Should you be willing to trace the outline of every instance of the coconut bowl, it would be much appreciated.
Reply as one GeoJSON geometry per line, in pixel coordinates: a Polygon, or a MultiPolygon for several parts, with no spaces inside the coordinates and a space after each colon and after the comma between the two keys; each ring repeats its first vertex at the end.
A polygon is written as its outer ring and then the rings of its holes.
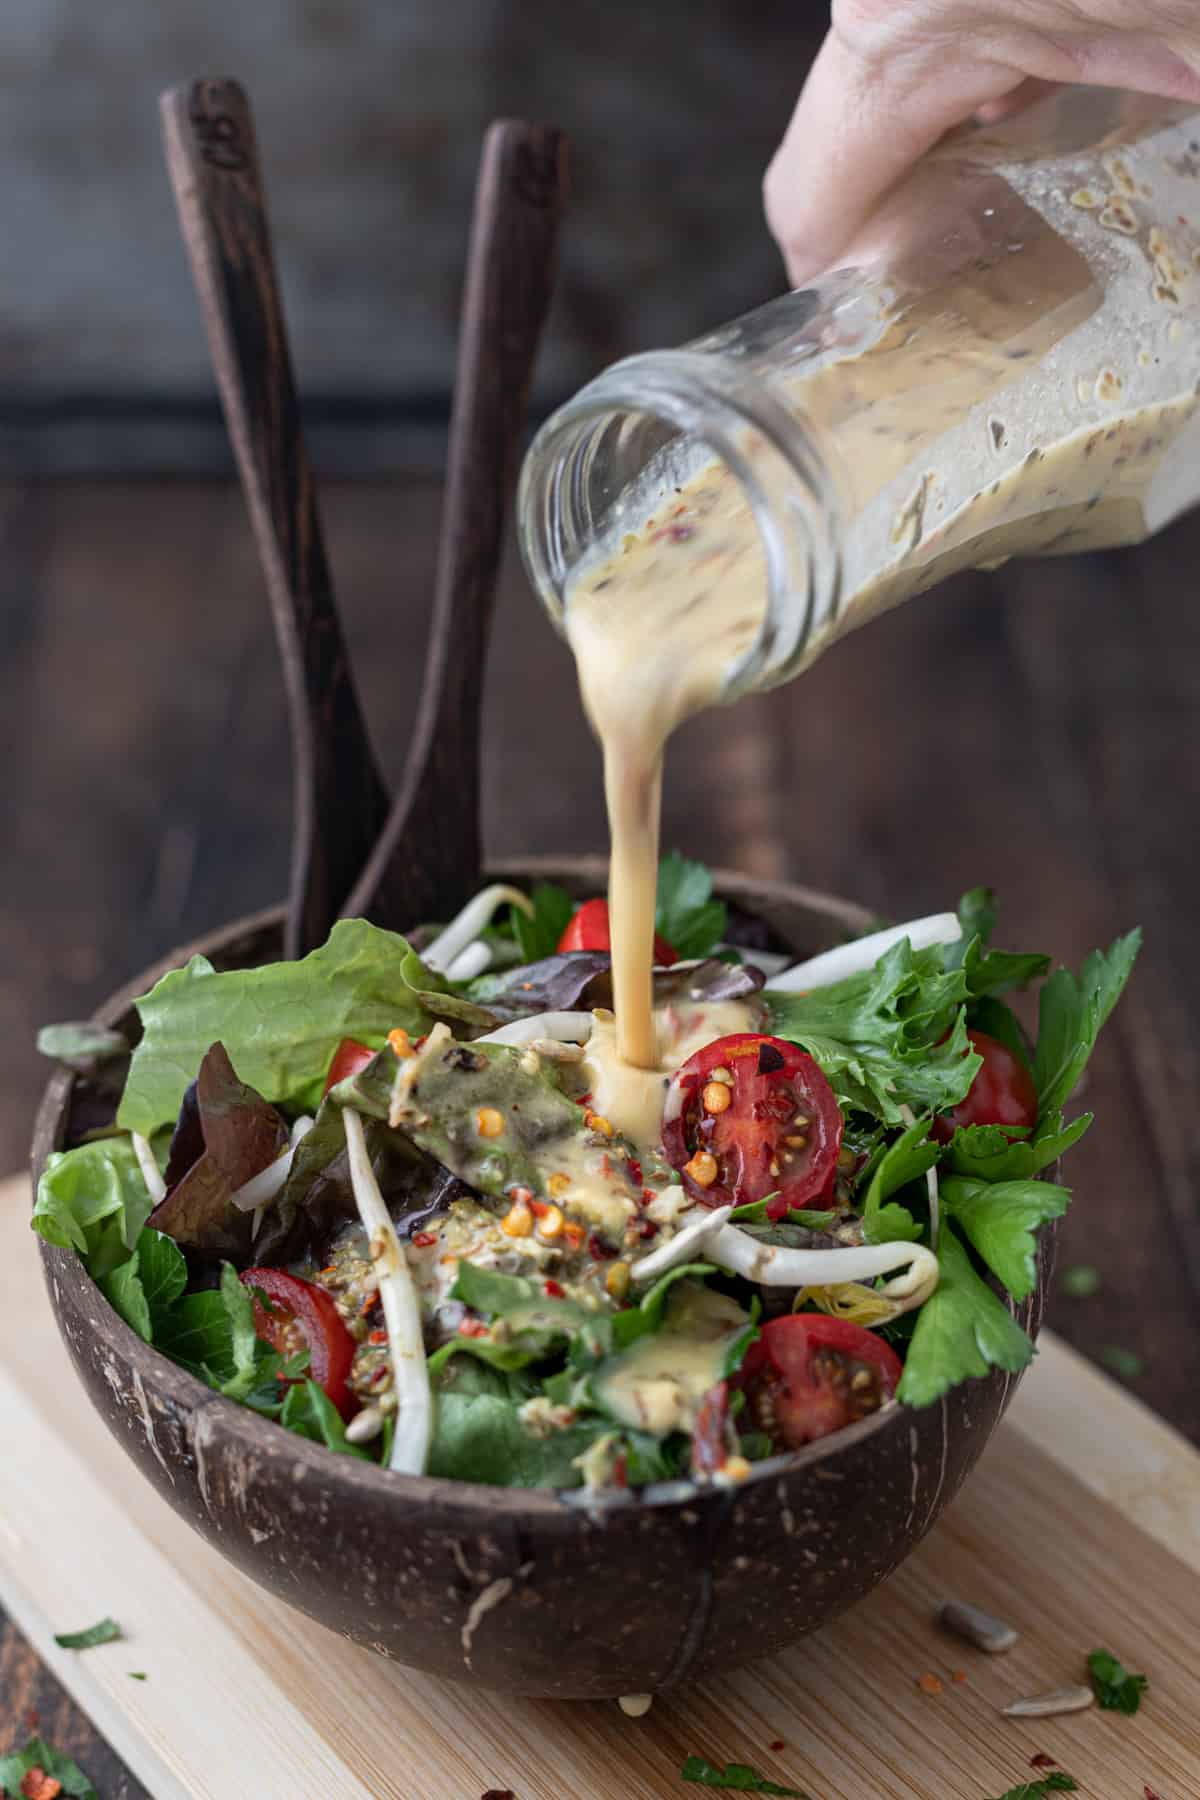
{"type": "MultiPolygon", "coordinates": [[[[515,1693],[574,1699],[656,1691],[769,1654],[820,1627],[888,1577],[933,1526],[984,1450],[1017,1384],[1001,1371],[959,1387],[927,1410],[892,1407],[798,1452],[758,1464],[743,1485],[718,1491],[679,1481],[605,1499],[396,1475],[327,1452],[209,1390],[139,1338],[108,1305],[74,1253],[40,1245],[49,1298],[69,1353],[93,1404],[135,1464],[169,1504],[246,1576],[338,1633],[397,1661],[515,1693]]],[[[766,922],[777,940],[800,954],[815,952],[869,925],[863,908],[797,887],[718,875],[721,895],[766,922]]],[[[137,1035],[132,1001],[168,969],[200,950],[219,967],[245,966],[280,955],[283,915],[279,909],[245,919],[173,954],[117,993],[97,1016],[137,1035]]],[[[32,1157],[35,1182],[49,1153],[69,1142],[84,1097],[64,1071],[51,1079],[38,1116],[32,1157]]],[[[580,894],[604,885],[603,863],[544,859],[496,866],[504,878],[552,878],[580,894]]],[[[1031,1336],[1038,1330],[1053,1261],[1054,1231],[1042,1230],[1036,1292],[1015,1314],[1031,1336]]]]}

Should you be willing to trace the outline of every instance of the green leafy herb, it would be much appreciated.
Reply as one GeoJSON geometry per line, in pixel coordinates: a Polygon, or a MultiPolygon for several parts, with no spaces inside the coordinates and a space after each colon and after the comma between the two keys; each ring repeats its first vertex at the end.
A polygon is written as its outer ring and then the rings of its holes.
{"type": "Polygon", "coordinates": [[[929,1136],[931,1120],[927,1117],[914,1121],[886,1150],[875,1165],[862,1208],[863,1232],[867,1242],[917,1241],[923,1231],[907,1209],[895,1203],[885,1204],[891,1195],[924,1175],[938,1161],[939,1147],[929,1136]]]}
{"type": "Polygon", "coordinates": [[[1099,1270],[1090,1265],[1080,1264],[1067,1267],[1063,1272],[1059,1284],[1061,1290],[1068,1298],[1079,1299],[1091,1298],[1099,1292],[1102,1285],[1102,1280],[1099,1270]]]}
{"type": "Polygon", "coordinates": [[[1105,1345],[1099,1352],[1100,1361],[1113,1374],[1122,1380],[1129,1381],[1135,1380],[1143,1373],[1144,1363],[1140,1355],[1122,1346],[1116,1345],[1105,1345]]]}
{"type": "Polygon", "coordinates": [[[774,1033],[799,1043],[821,1066],[842,1105],[869,1113],[894,1125],[903,1124],[903,1105],[919,1113],[947,1110],[964,1098],[981,1063],[966,1037],[965,1006],[969,991],[963,969],[945,970],[941,946],[914,953],[907,937],[883,954],[872,969],[803,995],[764,991],[774,1033]]]}
{"type": "Polygon", "coordinates": [[[1100,1031],[1124,989],[1141,944],[1141,931],[1136,929],[1115,941],[1108,951],[1095,951],[1086,959],[1078,979],[1067,969],[1058,969],[1045,983],[1040,993],[1038,1037],[1033,1071],[1043,1114],[1062,1108],[1074,1091],[1100,1031]]]}
{"type": "Polygon", "coordinates": [[[1098,1704],[1102,1709],[1115,1710],[1127,1715],[1135,1714],[1140,1706],[1142,1695],[1148,1684],[1146,1675],[1130,1672],[1111,1652],[1099,1648],[1088,1655],[1087,1664],[1090,1681],[1098,1704]]]}
{"type": "Polygon", "coordinates": [[[552,955],[556,952],[559,941],[574,913],[575,903],[564,889],[552,883],[542,882],[535,885],[530,895],[534,913],[530,917],[515,907],[510,912],[511,925],[523,961],[533,962],[552,955]]]}
{"type": "Polygon", "coordinates": [[[504,1321],[504,1332],[493,1338],[453,1338],[429,1359],[432,1374],[454,1354],[470,1354],[500,1370],[516,1370],[543,1359],[574,1336],[582,1337],[597,1355],[604,1353],[610,1341],[608,1315],[587,1310],[569,1299],[547,1296],[542,1281],[504,1274],[472,1264],[464,1258],[459,1264],[451,1297],[490,1317],[504,1321]]]}
{"type": "Polygon", "coordinates": [[[580,1485],[580,1471],[573,1464],[609,1425],[601,1421],[575,1422],[540,1437],[526,1428],[518,1409],[539,1392],[535,1380],[522,1372],[498,1370],[472,1358],[457,1356],[432,1373],[435,1401],[435,1421],[427,1468],[430,1475],[522,1487],[572,1487],[580,1485]]]}
{"type": "Polygon", "coordinates": [[[674,948],[681,959],[690,960],[711,955],[722,941],[727,926],[727,910],[723,902],[713,897],[711,874],[704,864],[686,858],[677,852],[670,852],[661,858],[658,877],[655,929],[674,948]]]}
{"type": "Polygon", "coordinates": [[[950,1388],[966,1378],[983,1377],[993,1365],[1013,1373],[1027,1366],[1034,1354],[1032,1343],[996,1294],[973,1269],[965,1249],[948,1222],[941,1226],[938,1251],[940,1277],[938,1287],[917,1313],[897,1398],[917,1408],[932,1403],[950,1388]]]}
{"type": "Polygon", "coordinates": [[[82,1144],[67,1152],[50,1154],[40,1180],[31,1224],[51,1244],[77,1250],[96,1279],[127,1262],[153,1204],[129,1137],[119,1136],[82,1144]]]}
{"type": "Polygon", "coordinates": [[[139,1681],[146,1681],[148,1678],[146,1673],[141,1671],[128,1671],[129,1678],[139,1681]]]}
{"type": "Polygon", "coordinates": [[[994,891],[987,887],[977,887],[962,895],[957,909],[962,935],[956,942],[943,948],[944,964],[947,969],[965,969],[970,994],[976,999],[1006,989],[1025,986],[1044,975],[1049,966],[1049,958],[1040,954],[1000,952],[988,948],[997,917],[994,891]]]}
{"type": "Polygon", "coordinates": [[[204,957],[195,957],[182,969],[171,971],[137,1004],[144,1034],[135,1051],[117,1119],[121,1126],[147,1134],[176,1118],[183,1093],[211,1043],[222,1040],[241,1079],[268,1100],[299,1111],[316,1112],[330,1062],[340,1040],[348,1036],[379,1048],[393,1027],[404,1027],[415,1037],[429,1028],[430,1019],[405,975],[408,941],[359,918],[335,923],[327,943],[298,962],[275,962],[251,969],[217,973],[204,957]]]}
{"type": "Polygon", "coordinates": [[[1036,1282],[1036,1243],[1034,1233],[1046,1221],[1063,1216],[1070,1202],[1070,1190],[1042,1181],[1014,1181],[991,1184],[958,1176],[945,1176],[939,1184],[943,1207],[957,1220],[974,1249],[1018,1301],[1032,1293],[1036,1282]]]}
{"type": "Polygon", "coordinates": [[[802,1790],[778,1784],[757,1773],[749,1764],[729,1763],[722,1768],[697,1755],[691,1755],[685,1761],[680,1772],[682,1780],[708,1787],[780,1797],[789,1797],[793,1800],[809,1800],[802,1790]]]}
{"type": "Polygon", "coordinates": [[[155,1321],[154,1344],[179,1364],[228,1397],[244,1401],[267,1375],[273,1375],[279,1368],[278,1355],[258,1339],[254,1329],[253,1298],[249,1289],[241,1282],[231,1264],[224,1263],[218,1289],[184,1294],[155,1321]]]}
{"type": "MultiPolygon", "coordinates": [[[[826,1231],[845,1215],[833,1210],[801,1208],[790,1209],[781,1222],[813,1231],[826,1231]]],[[[772,1195],[762,1200],[746,1204],[733,1210],[730,1215],[730,1222],[745,1225],[763,1225],[775,1223],[769,1219],[767,1208],[772,1195]]]]}
{"type": "Polygon", "coordinates": [[[991,1182],[1028,1180],[1059,1159],[1090,1127],[1094,1115],[1085,1112],[1063,1127],[1061,1110],[1042,1114],[1035,1132],[1027,1137],[1015,1135],[1020,1128],[979,1125],[961,1128],[954,1133],[947,1158],[948,1166],[953,1172],[991,1182]]]}
{"type": "Polygon", "coordinates": [[[41,1737],[30,1737],[21,1750],[0,1758],[0,1793],[18,1796],[25,1777],[38,1768],[48,1777],[61,1783],[62,1793],[74,1800],[100,1800],[97,1792],[86,1775],[71,1758],[57,1751],[41,1737]]]}
{"type": "Polygon", "coordinates": [[[350,1455],[362,1460],[373,1460],[368,1450],[347,1441],[344,1423],[336,1407],[317,1383],[309,1379],[288,1388],[279,1416],[279,1422],[288,1429],[315,1442],[321,1443],[335,1453],[350,1455]]]}
{"type": "Polygon", "coordinates": [[[1053,1771],[1049,1775],[1021,1784],[1006,1791],[998,1800],[1042,1800],[1051,1793],[1078,1791],[1078,1784],[1071,1776],[1061,1771],[1053,1771]]]}
{"type": "Polygon", "coordinates": [[[81,1650],[118,1640],[123,1635],[120,1627],[112,1618],[106,1617],[95,1624],[78,1632],[55,1634],[55,1642],[62,1649],[81,1650]]]}

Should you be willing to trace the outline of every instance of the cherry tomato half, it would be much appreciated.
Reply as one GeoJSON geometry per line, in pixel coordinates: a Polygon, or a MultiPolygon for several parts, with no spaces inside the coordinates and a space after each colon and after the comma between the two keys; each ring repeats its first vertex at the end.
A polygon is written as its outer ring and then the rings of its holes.
{"type": "Polygon", "coordinates": [[[307,1348],[311,1355],[307,1375],[323,1389],[345,1421],[358,1412],[360,1403],[347,1384],[357,1346],[342,1320],[332,1296],[323,1288],[277,1268],[259,1267],[245,1270],[240,1278],[244,1285],[261,1290],[269,1299],[271,1311],[255,1295],[254,1320],[256,1335],[287,1359],[307,1348]]]}
{"type": "Polygon", "coordinates": [[[1038,1096],[1031,1073],[1025,1064],[1005,1045],[996,1038],[975,1029],[967,1029],[974,1050],[984,1059],[964,1100],[956,1108],[933,1119],[932,1135],[939,1142],[948,1144],[956,1128],[987,1124],[1034,1128],[1038,1117],[1038,1096]]]}
{"type": "Polygon", "coordinates": [[[888,1343],[863,1327],[824,1314],[791,1314],[768,1321],[748,1351],[735,1382],[747,1397],[741,1427],[765,1432],[777,1452],[798,1448],[875,1412],[894,1394],[902,1373],[902,1362],[888,1343]]]}
{"type": "Polygon", "coordinates": [[[675,1072],[668,1089],[663,1121],[663,1143],[668,1162],[681,1173],[685,1190],[708,1206],[747,1204],[775,1194],[767,1209],[772,1219],[816,1202],[827,1193],[834,1179],[844,1123],[832,1089],[816,1062],[795,1045],[771,1036],[744,1032],[719,1039],[694,1054],[675,1072]]]}
{"type": "Polygon", "coordinates": [[[345,1038],[340,1042],[330,1065],[326,1079],[324,1092],[328,1093],[332,1087],[366,1067],[376,1053],[369,1047],[356,1040],[345,1038]]]}
{"type": "MultiPolygon", "coordinates": [[[[560,938],[557,948],[560,953],[584,950],[595,951],[610,951],[611,939],[608,902],[602,898],[593,898],[583,903],[575,913],[560,938]]],[[[677,952],[666,940],[656,933],[654,937],[654,964],[661,967],[671,966],[679,960],[677,952]]]]}

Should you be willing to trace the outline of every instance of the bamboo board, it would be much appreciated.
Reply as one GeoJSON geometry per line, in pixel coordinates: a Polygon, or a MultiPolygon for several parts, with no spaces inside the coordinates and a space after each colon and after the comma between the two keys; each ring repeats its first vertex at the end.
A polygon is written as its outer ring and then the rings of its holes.
{"type": "Polygon", "coordinates": [[[344,1642],[248,1584],[178,1519],[137,1474],[87,1404],[58,1339],[37,1268],[23,1179],[0,1184],[0,1265],[6,1271],[0,1321],[0,1421],[5,1451],[0,1493],[0,1596],[56,1673],[158,1800],[360,1800],[476,1800],[489,1789],[511,1790],[516,1800],[666,1800],[705,1792],[678,1779],[685,1755],[744,1763],[819,1800],[984,1800],[1033,1777],[1031,1755],[1053,1755],[1093,1800],[1200,1799],[1200,1456],[1157,1419],[1051,1338],[975,1476],[927,1542],[886,1585],[820,1635],[782,1656],[660,1701],[638,1722],[611,1705],[516,1701],[402,1669],[344,1642]],[[1135,1719],[1097,1711],[1038,1721],[1006,1720],[998,1709],[1013,1697],[1080,1680],[1085,1651],[1103,1643],[1150,1677],[1149,1696],[1135,1719]],[[990,1659],[943,1635],[932,1622],[937,1605],[950,1595],[970,1599],[1017,1624],[1022,1640],[1009,1656],[990,1659]],[[123,1640],[83,1653],[58,1650],[52,1635],[108,1614],[122,1622],[123,1640]],[[930,1697],[915,1682],[924,1671],[940,1675],[944,1692],[930,1697]]]}

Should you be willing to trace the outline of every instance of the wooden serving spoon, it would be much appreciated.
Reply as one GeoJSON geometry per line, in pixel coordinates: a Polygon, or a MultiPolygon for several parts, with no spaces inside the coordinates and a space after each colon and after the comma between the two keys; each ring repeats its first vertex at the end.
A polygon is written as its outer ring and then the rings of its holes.
{"type": "Polygon", "coordinates": [[[265,578],[284,669],[293,755],[293,825],[285,955],[298,956],[325,940],[387,817],[388,795],[371,748],[339,621],[301,422],[250,106],[244,90],[232,80],[197,80],[164,92],[160,101],[167,165],[207,332],[211,357],[265,578]]]}
{"type": "Polygon", "coordinates": [[[398,928],[452,915],[479,885],[481,864],[479,809],[481,698],[497,573],[536,350],[553,288],[555,253],[567,186],[566,135],[550,127],[503,119],[492,124],[485,137],[477,183],[463,308],[433,618],[420,704],[412,746],[390,817],[343,909],[398,928]]]}

